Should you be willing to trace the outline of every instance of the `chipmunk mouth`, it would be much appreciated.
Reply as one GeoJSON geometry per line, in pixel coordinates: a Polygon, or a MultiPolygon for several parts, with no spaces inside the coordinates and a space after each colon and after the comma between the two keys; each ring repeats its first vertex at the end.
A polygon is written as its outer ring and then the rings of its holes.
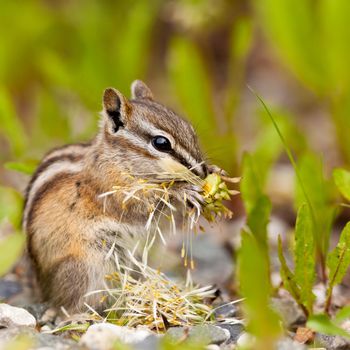
{"type": "Polygon", "coordinates": [[[158,175],[162,176],[167,175],[169,179],[179,182],[183,181],[193,185],[201,186],[203,185],[203,181],[206,176],[207,171],[208,171],[204,161],[193,166],[187,164],[186,166],[174,159],[167,157],[159,160],[158,163],[160,167],[163,171],[158,175]]]}

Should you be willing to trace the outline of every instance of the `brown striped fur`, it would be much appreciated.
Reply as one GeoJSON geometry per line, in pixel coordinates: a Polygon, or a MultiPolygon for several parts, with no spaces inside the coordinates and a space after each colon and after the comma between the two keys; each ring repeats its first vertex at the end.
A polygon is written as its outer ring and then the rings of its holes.
{"type": "MultiPolygon", "coordinates": [[[[84,299],[85,293],[104,287],[104,275],[115,270],[114,262],[104,259],[116,240],[115,252],[121,260],[126,259],[126,249],[132,249],[135,242],[140,236],[149,214],[142,202],[132,199],[126,210],[123,206],[123,194],[115,194],[106,201],[100,199],[99,195],[110,190],[116,185],[125,186],[138,177],[151,179],[164,170],[161,165],[161,160],[170,157],[190,167],[194,166],[197,173],[204,177],[207,172],[193,127],[187,122],[165,107],[154,101],[152,93],[142,82],[136,81],[132,86],[133,100],[128,100],[119,92],[113,89],[107,89],[104,95],[100,132],[90,143],[63,146],[47,153],[27,186],[23,225],[27,232],[28,250],[35,267],[44,299],[56,306],[63,306],[72,311],[82,310],[84,300],[96,308],[102,307],[98,301],[100,296],[84,299]],[[170,139],[174,148],[172,153],[164,154],[154,149],[151,144],[152,138],[158,134],[165,135],[170,139]]],[[[143,199],[151,204],[157,200],[153,196],[145,194],[143,199]]]]}

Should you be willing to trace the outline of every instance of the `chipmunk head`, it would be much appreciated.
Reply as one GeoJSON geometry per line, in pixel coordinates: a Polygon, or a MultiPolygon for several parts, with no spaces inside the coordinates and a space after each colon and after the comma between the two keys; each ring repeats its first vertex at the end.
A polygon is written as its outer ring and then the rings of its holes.
{"type": "Polygon", "coordinates": [[[200,177],[206,177],[207,169],[200,151],[197,137],[192,125],[164,106],[154,101],[152,91],[142,82],[136,79],[131,86],[132,97],[131,101],[114,88],[106,89],[103,96],[103,116],[101,126],[101,137],[104,148],[104,158],[111,164],[115,163],[123,171],[140,177],[151,178],[155,175],[166,180],[171,179],[169,173],[164,165],[174,161],[184,166],[200,177]]]}

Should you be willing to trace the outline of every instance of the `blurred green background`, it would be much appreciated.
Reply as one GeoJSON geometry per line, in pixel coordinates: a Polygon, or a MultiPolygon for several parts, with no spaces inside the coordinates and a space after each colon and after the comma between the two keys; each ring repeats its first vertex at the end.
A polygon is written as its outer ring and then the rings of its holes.
{"type": "MultiPolygon", "coordinates": [[[[152,89],[157,99],[191,120],[197,129],[203,147],[209,159],[228,170],[234,176],[239,175],[242,154],[247,151],[251,152],[261,183],[278,209],[293,214],[293,174],[277,134],[248,85],[264,99],[271,109],[289,145],[298,158],[307,155],[322,172],[322,161],[326,175],[336,165],[350,166],[350,143],[348,139],[350,120],[350,25],[350,2],[346,0],[252,0],[248,1],[220,0],[187,0],[89,1],[57,0],[5,1],[0,1],[0,184],[0,208],[1,232],[6,233],[9,227],[20,228],[21,197],[29,175],[42,155],[53,146],[89,139],[96,131],[103,90],[110,85],[129,95],[131,81],[142,78],[152,89]]],[[[323,206],[329,200],[326,194],[320,200],[323,206]]]]}

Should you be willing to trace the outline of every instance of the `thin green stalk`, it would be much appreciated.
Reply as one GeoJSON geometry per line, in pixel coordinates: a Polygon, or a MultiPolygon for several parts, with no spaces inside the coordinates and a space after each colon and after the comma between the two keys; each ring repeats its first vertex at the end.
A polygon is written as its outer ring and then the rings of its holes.
{"type": "MultiPolygon", "coordinates": [[[[309,207],[314,227],[316,229],[318,225],[317,224],[316,216],[311,202],[307,193],[303,182],[300,175],[296,162],[292,153],[277,123],[271,113],[269,109],[261,97],[257,94],[253,88],[247,85],[248,89],[254,94],[261,104],[272,122],[275,129],[278,134],[287,155],[293,167],[302,191],[305,198],[309,207]]],[[[326,273],[325,258],[321,248],[318,245],[318,254],[320,261],[321,267],[322,280],[325,284],[327,279],[326,273]]],[[[314,242],[317,242],[316,238],[314,242]]]]}

